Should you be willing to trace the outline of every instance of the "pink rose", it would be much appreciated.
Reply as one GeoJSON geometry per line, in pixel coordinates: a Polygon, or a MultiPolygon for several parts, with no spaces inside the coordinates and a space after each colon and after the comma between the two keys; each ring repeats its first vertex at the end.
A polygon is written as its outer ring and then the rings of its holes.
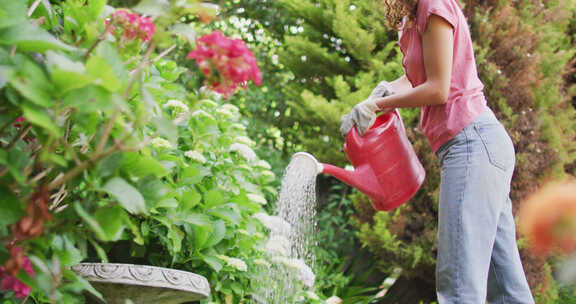
{"type": "MultiPolygon", "coordinates": [[[[15,297],[20,298],[24,298],[28,296],[31,291],[30,287],[25,284],[15,277],[11,275],[6,271],[4,267],[0,266],[0,280],[2,281],[0,287],[3,290],[7,291],[11,290],[15,292],[15,297]]],[[[14,251],[17,257],[22,260],[22,267],[29,275],[34,276],[34,271],[29,258],[24,255],[20,251],[16,246],[14,251]]]]}
{"type": "MultiPolygon", "coordinates": [[[[109,32],[114,35],[117,35],[128,41],[139,39],[145,42],[151,39],[155,33],[155,25],[149,18],[141,16],[135,13],[132,13],[126,10],[119,10],[113,13],[113,19],[115,24],[122,30],[118,30],[114,25],[109,25],[109,32]]],[[[110,20],[106,20],[107,27],[110,20]]]]}
{"type": "Polygon", "coordinates": [[[212,89],[228,96],[234,93],[234,92],[239,85],[245,88],[248,81],[252,80],[257,85],[261,85],[261,73],[258,67],[256,58],[243,41],[239,39],[232,39],[225,37],[219,30],[201,37],[197,41],[198,47],[188,54],[188,58],[194,59],[210,84],[212,89]]]}

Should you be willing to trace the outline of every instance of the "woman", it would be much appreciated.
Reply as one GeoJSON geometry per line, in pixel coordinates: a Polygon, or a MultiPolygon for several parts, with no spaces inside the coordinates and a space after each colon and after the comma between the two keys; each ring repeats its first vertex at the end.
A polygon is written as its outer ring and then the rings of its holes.
{"type": "Polygon", "coordinates": [[[406,74],[391,83],[381,82],[368,99],[355,106],[349,114],[343,116],[341,130],[345,135],[354,124],[362,135],[373,123],[377,112],[386,112],[398,107],[421,107],[421,127],[438,158],[441,166],[441,183],[439,205],[439,238],[436,271],[436,286],[439,303],[467,304],[502,303],[534,303],[522,266],[516,242],[515,226],[509,194],[515,159],[514,147],[510,138],[487,105],[483,92],[483,85],[478,77],[470,34],[466,20],[461,9],[455,0],[385,0],[389,24],[399,24],[399,44],[403,54],[402,61],[406,74]]]}

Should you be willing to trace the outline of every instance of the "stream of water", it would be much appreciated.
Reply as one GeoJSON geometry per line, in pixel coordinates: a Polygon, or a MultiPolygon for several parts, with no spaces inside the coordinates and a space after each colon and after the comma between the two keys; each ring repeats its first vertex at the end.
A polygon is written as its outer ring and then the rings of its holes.
{"type": "Polygon", "coordinates": [[[266,304],[282,304],[297,303],[302,295],[297,293],[302,287],[311,288],[314,284],[315,276],[312,270],[315,261],[313,249],[315,245],[316,187],[316,164],[310,159],[298,157],[293,158],[285,170],[277,203],[275,216],[270,216],[263,214],[256,215],[270,230],[270,237],[265,246],[266,256],[261,262],[259,274],[253,283],[257,290],[254,295],[253,303],[266,304]]]}

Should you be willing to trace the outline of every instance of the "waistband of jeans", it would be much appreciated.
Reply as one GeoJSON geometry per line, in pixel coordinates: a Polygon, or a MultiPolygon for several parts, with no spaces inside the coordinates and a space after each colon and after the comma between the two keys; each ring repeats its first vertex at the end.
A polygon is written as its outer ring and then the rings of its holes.
{"type": "MultiPolygon", "coordinates": [[[[459,132],[465,132],[476,125],[480,125],[484,123],[493,122],[498,122],[498,120],[493,111],[487,106],[486,106],[484,110],[470,123],[459,132]]],[[[450,139],[439,148],[438,148],[436,152],[436,156],[440,158],[442,153],[451,145],[454,139],[450,139]]]]}

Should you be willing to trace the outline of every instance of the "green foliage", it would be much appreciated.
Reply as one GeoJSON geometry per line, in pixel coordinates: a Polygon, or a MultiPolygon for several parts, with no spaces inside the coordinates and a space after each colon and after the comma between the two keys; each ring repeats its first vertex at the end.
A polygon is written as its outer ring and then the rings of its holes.
{"type": "MultiPolygon", "coordinates": [[[[574,143],[575,111],[569,101],[575,96],[573,68],[575,27],[573,15],[576,11],[573,1],[553,1],[542,4],[528,1],[472,1],[463,6],[470,24],[480,76],[485,86],[484,92],[489,104],[506,127],[514,141],[518,159],[511,199],[517,203],[538,186],[541,180],[566,175],[576,159],[574,143]]],[[[397,34],[384,27],[382,5],[371,6],[379,1],[326,0],[318,1],[281,0],[272,4],[254,0],[246,0],[237,5],[249,7],[244,14],[264,24],[270,35],[282,41],[280,62],[293,74],[288,83],[275,87],[287,101],[267,106],[269,110],[279,112],[278,119],[268,122],[281,133],[292,149],[300,149],[313,153],[320,161],[342,165],[346,162],[341,149],[343,140],[338,131],[340,116],[368,95],[378,81],[394,79],[402,74],[401,55],[395,43],[397,34]]],[[[402,112],[408,134],[427,173],[427,181],[420,192],[404,207],[391,214],[383,215],[370,210],[368,201],[361,196],[353,196],[361,243],[376,255],[375,261],[386,271],[400,264],[407,276],[433,277],[439,179],[438,166],[422,134],[417,129],[419,110],[411,109],[402,112]]],[[[535,291],[548,288],[549,272],[542,271],[542,262],[523,252],[524,260],[535,264],[528,268],[543,272],[527,274],[535,291]]],[[[322,209],[319,214],[333,214],[331,210],[322,209]]],[[[323,185],[320,192],[328,192],[329,186],[323,185]]],[[[348,191],[342,191],[340,195],[349,195],[348,191]]],[[[247,112],[255,113],[248,107],[247,112]]]]}
{"type": "MultiPolygon", "coordinates": [[[[7,249],[10,241],[23,250],[33,263],[36,274],[31,277],[21,271],[17,277],[32,288],[31,298],[38,303],[82,303],[82,291],[95,291],[86,281],[76,276],[69,267],[84,261],[139,263],[189,270],[207,276],[212,288],[211,302],[239,303],[251,293],[248,287],[255,268],[253,260],[262,254],[258,246],[265,236],[263,226],[251,216],[262,211],[276,194],[276,177],[268,163],[259,159],[253,151],[255,144],[248,136],[247,123],[237,107],[198,89],[200,81],[193,64],[185,57],[193,40],[196,16],[199,9],[198,1],[141,1],[133,10],[155,15],[156,34],[150,42],[128,41],[108,35],[105,20],[115,8],[103,1],[42,1],[29,19],[26,14],[30,1],[3,1],[0,6],[0,31],[0,240],[0,263],[4,265],[11,258],[7,249]],[[31,219],[38,230],[31,231],[24,223],[31,219]]],[[[14,293],[1,294],[3,300],[10,301],[14,293]]]]}

